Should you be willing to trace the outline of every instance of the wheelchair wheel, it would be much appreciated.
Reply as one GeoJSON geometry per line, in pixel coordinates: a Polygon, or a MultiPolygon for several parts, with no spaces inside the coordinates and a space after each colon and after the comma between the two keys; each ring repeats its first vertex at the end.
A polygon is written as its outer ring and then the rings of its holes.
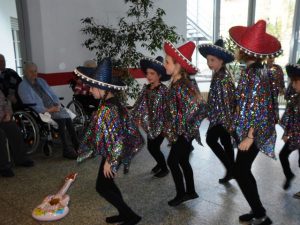
{"type": "Polygon", "coordinates": [[[87,124],[87,117],[86,112],[85,114],[82,104],[75,100],[72,100],[69,104],[68,102],[67,108],[71,110],[76,116],[73,120],[73,124],[76,131],[76,132],[81,133],[87,124]]]}
{"type": "Polygon", "coordinates": [[[30,113],[23,111],[18,111],[13,113],[13,117],[16,123],[20,129],[23,136],[24,141],[27,148],[27,154],[31,154],[36,151],[39,146],[40,142],[40,138],[39,127],[32,115],[30,115],[30,113]]]}

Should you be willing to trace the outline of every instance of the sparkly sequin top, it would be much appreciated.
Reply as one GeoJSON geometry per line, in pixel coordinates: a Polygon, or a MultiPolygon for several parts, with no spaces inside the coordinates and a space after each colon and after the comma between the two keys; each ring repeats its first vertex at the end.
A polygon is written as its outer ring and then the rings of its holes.
{"type": "Polygon", "coordinates": [[[213,74],[213,75],[208,96],[207,106],[208,104],[208,118],[210,122],[208,130],[209,129],[214,126],[218,125],[222,125],[230,132],[233,128],[233,123],[234,119],[233,116],[236,108],[235,93],[235,88],[231,75],[225,72],[224,67],[218,72],[213,74]]]}
{"type": "Polygon", "coordinates": [[[280,124],[284,129],[284,136],[288,136],[289,137],[288,141],[289,145],[289,149],[292,150],[299,149],[300,147],[300,95],[298,94],[293,94],[295,95],[291,95],[290,99],[287,101],[287,105],[284,113],[281,119],[280,124]]]}
{"type": "Polygon", "coordinates": [[[241,141],[247,137],[249,129],[252,127],[254,130],[254,142],[261,151],[270,157],[275,158],[274,149],[276,139],[275,124],[275,120],[274,116],[270,84],[267,70],[259,63],[253,63],[242,72],[237,88],[237,109],[235,122],[238,139],[241,141]]]}
{"type": "Polygon", "coordinates": [[[270,81],[271,86],[271,90],[273,105],[276,121],[277,123],[279,120],[279,109],[278,96],[280,91],[285,89],[284,78],[284,74],[282,69],[279,65],[275,64],[273,64],[273,65],[270,69],[269,67],[268,73],[270,81]]]}
{"type": "Polygon", "coordinates": [[[92,119],[87,129],[79,148],[79,156],[76,162],[80,162],[89,157],[94,153],[99,154],[106,158],[112,167],[112,171],[116,172],[121,162],[128,167],[132,158],[142,147],[144,143],[143,139],[137,127],[129,118],[127,109],[118,103],[117,99],[113,97],[114,98],[107,99],[104,103],[100,103],[98,110],[93,114],[92,119]]]}
{"type": "Polygon", "coordinates": [[[182,78],[175,82],[170,85],[169,94],[170,109],[171,115],[169,121],[170,133],[168,138],[171,142],[175,142],[177,140],[178,136],[182,135],[189,141],[195,139],[201,144],[199,128],[202,121],[207,115],[207,106],[197,89],[192,83],[182,78]]]}
{"type": "Polygon", "coordinates": [[[150,85],[144,85],[142,90],[131,111],[131,115],[134,120],[138,122],[147,134],[149,139],[154,139],[161,134],[165,136],[165,129],[166,119],[168,115],[168,89],[166,85],[162,84],[150,90],[150,85]]]}

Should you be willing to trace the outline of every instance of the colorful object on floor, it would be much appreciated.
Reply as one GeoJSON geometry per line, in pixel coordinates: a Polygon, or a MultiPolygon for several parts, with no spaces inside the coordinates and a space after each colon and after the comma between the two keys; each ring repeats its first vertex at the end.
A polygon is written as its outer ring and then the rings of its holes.
{"type": "Polygon", "coordinates": [[[35,208],[32,213],[33,218],[40,221],[53,221],[58,220],[62,218],[68,214],[69,210],[68,205],[70,198],[66,193],[72,183],[73,183],[77,176],[77,173],[71,173],[65,178],[65,182],[61,189],[54,195],[50,195],[45,198],[42,203],[35,208]]]}

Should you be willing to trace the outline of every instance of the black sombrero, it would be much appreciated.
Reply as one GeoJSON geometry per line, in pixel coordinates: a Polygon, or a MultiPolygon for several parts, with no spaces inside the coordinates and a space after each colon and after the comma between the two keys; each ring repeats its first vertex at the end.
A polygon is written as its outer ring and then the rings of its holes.
{"type": "Polygon", "coordinates": [[[223,60],[225,64],[234,61],[234,54],[224,48],[224,43],[222,39],[218,39],[215,43],[216,44],[203,44],[199,45],[198,49],[201,55],[206,58],[208,56],[206,55],[211,55],[223,60]]]}
{"type": "Polygon", "coordinates": [[[79,67],[77,67],[74,71],[74,72],[82,81],[90,86],[105,90],[126,90],[127,86],[123,83],[116,77],[115,78],[112,74],[112,63],[110,58],[105,58],[99,63],[98,64],[97,68],[79,67]]]}
{"type": "Polygon", "coordinates": [[[141,69],[146,76],[147,72],[148,67],[149,68],[154,70],[161,76],[160,80],[162,81],[166,81],[170,79],[172,77],[168,75],[167,76],[165,68],[163,64],[163,57],[161,56],[159,56],[155,59],[147,57],[144,58],[140,60],[140,65],[141,69]]]}
{"type": "Polygon", "coordinates": [[[300,77],[300,58],[296,64],[287,64],[286,67],[287,74],[290,78],[293,77],[300,77]]]}

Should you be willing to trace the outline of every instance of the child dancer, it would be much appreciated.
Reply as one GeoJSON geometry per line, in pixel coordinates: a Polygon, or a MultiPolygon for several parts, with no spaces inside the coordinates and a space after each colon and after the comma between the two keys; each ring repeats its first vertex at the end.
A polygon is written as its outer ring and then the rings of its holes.
{"type": "Polygon", "coordinates": [[[234,55],[230,52],[224,49],[224,44],[222,39],[218,39],[214,45],[210,44],[206,44],[200,45],[198,49],[202,56],[206,58],[208,66],[213,72],[207,104],[208,110],[208,118],[210,122],[207,134],[206,142],[219,159],[223,164],[227,171],[223,178],[219,179],[219,183],[226,183],[233,178],[232,172],[234,160],[234,151],[230,134],[233,129],[233,123],[235,108],[235,87],[231,76],[226,68],[226,64],[232,62],[234,59],[234,55]],[[220,138],[221,144],[218,141],[220,138]]]}
{"type": "Polygon", "coordinates": [[[282,53],[280,42],[274,37],[266,33],[266,22],[262,19],[250,27],[237,26],[230,28],[229,33],[231,38],[239,49],[238,56],[238,60],[246,62],[246,70],[242,73],[238,83],[237,92],[236,130],[239,143],[238,147],[238,151],[234,167],[234,176],[243,194],[251,208],[251,212],[240,216],[239,218],[241,222],[258,225],[265,225],[272,224],[270,218],[266,215],[266,211],[261,202],[259,195],[255,178],[251,171],[251,167],[259,151],[261,151],[272,158],[275,158],[274,149],[276,138],[274,112],[269,78],[267,69],[264,68],[262,62],[266,57],[275,57],[282,53]]]}
{"type": "Polygon", "coordinates": [[[164,49],[166,53],[165,64],[166,71],[168,75],[171,75],[172,81],[170,87],[170,105],[171,113],[169,127],[170,125],[170,136],[173,143],[167,161],[175,183],[176,191],[176,197],[167,203],[171,206],[176,206],[187,200],[198,198],[198,194],[196,193],[194,184],[193,171],[189,161],[190,154],[193,148],[192,143],[193,139],[196,139],[200,144],[200,136],[199,129],[201,121],[206,117],[206,109],[205,104],[197,88],[192,84],[188,78],[188,74],[197,74],[197,68],[191,64],[191,60],[192,54],[195,48],[195,44],[193,42],[189,42],[181,46],[177,49],[173,44],[168,41],[166,41],[164,45],[164,49]]]}
{"type": "Polygon", "coordinates": [[[130,120],[126,109],[114,96],[115,91],[126,90],[126,86],[113,80],[112,77],[112,67],[110,58],[105,58],[99,65],[96,70],[91,68],[79,67],[74,71],[77,76],[91,87],[90,91],[96,99],[100,99],[100,103],[97,111],[93,114],[92,119],[80,146],[78,162],[90,157],[94,151],[101,155],[102,159],[99,170],[96,185],[97,192],[110,203],[118,209],[119,215],[109,217],[105,218],[107,223],[121,223],[123,225],[130,225],[137,224],[141,219],[125,202],[119,189],[115,183],[114,178],[121,163],[128,165],[135,153],[142,147],[143,143],[142,137],[134,123],[130,120]]]}
{"type": "Polygon", "coordinates": [[[133,119],[137,121],[145,131],[147,134],[147,146],[150,153],[156,161],[156,164],[152,170],[154,176],[160,178],[166,176],[169,172],[164,156],[160,148],[165,136],[164,131],[166,121],[167,113],[166,115],[168,100],[167,102],[168,92],[168,88],[160,81],[167,81],[171,77],[166,75],[165,69],[163,65],[163,59],[160,55],[155,59],[145,58],[140,61],[140,65],[142,70],[146,76],[149,84],[144,86],[136,102],[133,107],[131,115],[132,115],[133,119]]]}
{"type": "Polygon", "coordinates": [[[279,154],[280,160],[286,179],[282,189],[286,190],[290,187],[291,183],[295,176],[291,170],[288,158],[291,153],[295,150],[300,149],[300,94],[299,96],[300,90],[300,59],[297,64],[287,64],[286,69],[287,73],[291,80],[292,86],[296,94],[290,96],[287,104],[285,112],[281,120],[281,124],[284,129],[283,141],[284,139],[285,144],[279,154]]]}

